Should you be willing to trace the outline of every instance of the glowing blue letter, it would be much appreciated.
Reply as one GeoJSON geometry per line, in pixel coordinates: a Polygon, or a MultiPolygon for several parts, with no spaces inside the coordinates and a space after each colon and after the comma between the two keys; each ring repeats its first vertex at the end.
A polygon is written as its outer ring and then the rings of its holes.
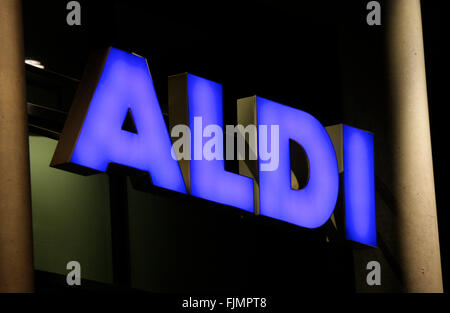
{"type": "Polygon", "coordinates": [[[157,186],[179,192],[186,193],[183,179],[178,163],[171,156],[171,142],[157,98],[146,60],[141,57],[115,49],[111,47],[99,80],[91,100],[74,149],[69,162],[88,168],[104,172],[110,163],[120,164],[150,173],[153,184],[157,186]],[[132,112],[137,133],[128,132],[122,129],[122,125],[129,110],[132,112]]]}
{"type": "Polygon", "coordinates": [[[257,97],[256,103],[257,107],[257,120],[259,125],[279,125],[279,168],[273,171],[261,171],[261,158],[259,163],[260,214],[304,227],[311,228],[316,228],[324,224],[330,217],[334,209],[337,200],[339,185],[338,165],[333,145],[325,129],[318,120],[308,113],[261,98],[257,97]],[[302,146],[308,158],[309,164],[309,179],[306,187],[300,190],[291,190],[290,156],[289,145],[289,139],[295,140],[302,146]]]}
{"type": "MultiPolygon", "coordinates": [[[[250,212],[254,211],[253,184],[253,180],[247,177],[225,171],[223,157],[222,160],[194,160],[195,148],[191,150],[190,173],[190,178],[191,194],[195,196],[223,204],[237,207],[250,212]]],[[[200,128],[195,125],[191,142],[191,147],[194,147],[194,138],[201,138],[205,128],[209,125],[219,125],[223,130],[222,95],[222,85],[190,74],[187,75],[188,91],[189,115],[189,125],[193,126],[195,117],[202,117],[202,124],[200,128]]],[[[220,142],[221,149],[223,152],[223,142],[220,142]]]]}
{"type": "Polygon", "coordinates": [[[345,219],[346,237],[351,240],[369,245],[376,246],[376,225],[375,202],[374,163],[373,134],[349,126],[343,125],[343,148],[344,170],[345,198],[345,219]]]}

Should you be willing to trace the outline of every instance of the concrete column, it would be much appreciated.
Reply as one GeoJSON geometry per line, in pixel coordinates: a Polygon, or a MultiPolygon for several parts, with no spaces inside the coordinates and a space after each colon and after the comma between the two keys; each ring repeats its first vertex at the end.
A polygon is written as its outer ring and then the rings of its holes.
{"type": "Polygon", "coordinates": [[[399,244],[398,259],[403,278],[404,290],[408,292],[443,292],[434,183],[430,133],[427,96],[421,14],[420,0],[396,0],[386,2],[386,23],[387,65],[389,81],[389,90],[391,117],[391,142],[390,157],[395,174],[389,184],[395,198],[398,208],[397,239],[399,244]]]}
{"type": "Polygon", "coordinates": [[[382,6],[381,26],[370,26],[361,23],[361,15],[354,11],[344,22],[340,33],[341,39],[341,66],[343,93],[343,123],[374,132],[378,245],[376,249],[372,248],[354,249],[355,277],[356,290],[360,292],[442,292],[442,281],[431,146],[420,4],[419,0],[391,0],[381,2],[382,6]],[[381,286],[369,286],[366,282],[366,264],[371,261],[378,261],[381,265],[381,286]]]}
{"type": "Polygon", "coordinates": [[[0,7],[0,292],[32,292],[34,288],[33,275],[32,232],[30,188],[29,153],[26,106],[25,72],[24,63],[22,15],[21,0],[0,0],[0,7]]]}

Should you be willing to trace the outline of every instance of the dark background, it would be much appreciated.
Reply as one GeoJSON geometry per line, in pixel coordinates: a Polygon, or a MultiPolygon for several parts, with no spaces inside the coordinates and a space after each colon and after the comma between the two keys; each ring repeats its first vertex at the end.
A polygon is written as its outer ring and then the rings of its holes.
{"type": "MultiPolygon", "coordinates": [[[[161,106],[167,112],[167,76],[187,72],[221,83],[224,88],[224,123],[231,124],[236,123],[236,99],[256,95],[310,112],[326,126],[342,122],[342,113],[340,27],[342,23],[349,23],[377,41],[382,34],[383,26],[368,27],[365,21],[367,1],[228,1],[85,1],[80,1],[82,10],[82,26],[70,26],[66,24],[66,1],[40,1],[24,0],[25,49],[26,57],[40,60],[49,70],[75,78],[80,80],[88,57],[93,50],[110,46],[139,54],[147,58],[161,106]]],[[[338,237],[332,246],[323,239],[330,233],[325,226],[316,231],[306,231],[285,223],[259,219],[216,205],[199,201],[181,199],[177,205],[199,210],[199,215],[208,213],[211,208],[217,211],[215,218],[219,220],[215,238],[210,240],[224,244],[239,241],[242,236],[249,240],[254,237],[258,238],[254,251],[237,251],[248,254],[255,262],[246,279],[241,282],[244,290],[289,288],[293,290],[353,291],[353,273],[350,247],[338,237]],[[230,227],[237,227],[236,239],[220,236],[230,227]],[[259,265],[261,257],[265,259],[264,264],[272,264],[269,268],[259,265]],[[239,221],[244,215],[244,225],[239,221]],[[292,271],[295,267],[303,270],[292,271]]],[[[422,1],[423,24],[437,203],[444,285],[446,291],[449,283],[449,216],[445,194],[448,152],[445,148],[445,132],[447,65],[445,40],[448,36],[444,3],[434,1],[422,1]]],[[[239,280],[240,275],[228,273],[209,286],[214,290],[236,289],[234,278],[239,280]]],[[[31,121],[60,133],[63,121],[35,120],[31,121]]],[[[70,92],[58,101],[52,102],[60,111],[67,112],[71,103],[70,92]]],[[[218,270],[225,268],[231,258],[217,258],[218,270]]],[[[243,272],[249,271],[237,266],[231,269],[243,272]]],[[[236,165],[228,163],[227,167],[232,170],[236,165]]],[[[37,102],[42,99],[30,99],[37,102]]]]}

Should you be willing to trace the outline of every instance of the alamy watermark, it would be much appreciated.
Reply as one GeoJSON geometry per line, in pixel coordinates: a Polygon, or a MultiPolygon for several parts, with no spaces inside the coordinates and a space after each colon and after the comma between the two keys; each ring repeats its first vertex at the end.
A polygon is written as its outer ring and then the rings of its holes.
{"type": "Polygon", "coordinates": [[[66,269],[71,271],[66,275],[66,283],[70,286],[75,286],[73,285],[80,286],[81,284],[81,266],[79,262],[77,261],[71,261],[67,263],[66,268],[66,269]]]}
{"type": "Polygon", "coordinates": [[[367,3],[366,8],[366,9],[370,11],[367,15],[366,20],[367,24],[370,26],[378,25],[377,26],[381,25],[381,7],[379,2],[377,1],[371,1],[367,3]]]}
{"type": "MultiPolygon", "coordinates": [[[[260,171],[273,171],[277,169],[279,164],[279,125],[248,125],[244,127],[243,125],[226,125],[225,132],[226,160],[235,160],[235,154],[237,160],[246,160],[246,151],[248,151],[248,160],[256,160],[259,158],[261,161],[260,171]],[[236,155],[235,152],[235,134],[237,139],[236,142],[236,155]]],[[[171,154],[173,159],[178,160],[224,160],[223,130],[221,126],[214,124],[209,124],[203,128],[203,119],[199,116],[194,116],[193,129],[183,124],[176,125],[171,129],[171,138],[178,138],[173,143],[171,154]]]]}
{"type": "Polygon", "coordinates": [[[381,284],[381,266],[379,262],[375,261],[371,261],[367,263],[366,268],[369,272],[366,277],[366,281],[367,285],[372,286],[380,286],[381,284]]]}
{"type": "Polygon", "coordinates": [[[73,25],[80,26],[81,24],[81,6],[79,2],[77,1],[69,1],[66,6],[66,9],[69,10],[69,11],[66,17],[66,21],[69,26],[75,26],[73,25]]]}

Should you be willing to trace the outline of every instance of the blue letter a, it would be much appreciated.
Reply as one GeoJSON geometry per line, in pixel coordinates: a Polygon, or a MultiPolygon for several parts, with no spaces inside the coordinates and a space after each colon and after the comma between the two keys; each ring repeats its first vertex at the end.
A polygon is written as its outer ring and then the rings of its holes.
{"type": "Polygon", "coordinates": [[[95,76],[95,71],[83,79],[58,145],[51,165],[86,173],[86,168],[98,171],[105,172],[109,163],[115,163],[148,172],[154,185],[178,192],[187,193],[178,163],[171,156],[171,142],[158,101],[146,60],[141,57],[110,47],[103,69],[96,85],[90,79],[95,76]],[[124,130],[122,126],[129,111],[132,115],[136,133],[124,130]]]}

